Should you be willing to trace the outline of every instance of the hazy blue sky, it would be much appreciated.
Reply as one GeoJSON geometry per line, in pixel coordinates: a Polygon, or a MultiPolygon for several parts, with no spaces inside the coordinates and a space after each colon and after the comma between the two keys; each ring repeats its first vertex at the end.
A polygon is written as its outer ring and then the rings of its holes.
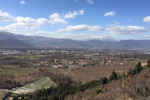
{"type": "Polygon", "coordinates": [[[0,31],[6,31],[11,32],[16,34],[31,35],[36,35],[48,37],[61,38],[66,38],[78,40],[92,39],[96,38],[97,39],[107,39],[105,40],[112,39],[118,40],[125,39],[150,39],[150,0],[0,0],[0,31]]]}

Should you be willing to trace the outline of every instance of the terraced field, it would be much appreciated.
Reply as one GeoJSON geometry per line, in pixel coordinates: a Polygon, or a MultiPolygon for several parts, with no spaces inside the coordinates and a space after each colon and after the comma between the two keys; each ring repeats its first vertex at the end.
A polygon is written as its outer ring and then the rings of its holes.
{"type": "Polygon", "coordinates": [[[56,84],[48,77],[45,78],[43,78],[37,81],[31,83],[19,88],[12,89],[12,93],[24,93],[33,92],[37,90],[43,89],[46,88],[44,89],[49,88],[53,86],[56,86],[56,84]]]}

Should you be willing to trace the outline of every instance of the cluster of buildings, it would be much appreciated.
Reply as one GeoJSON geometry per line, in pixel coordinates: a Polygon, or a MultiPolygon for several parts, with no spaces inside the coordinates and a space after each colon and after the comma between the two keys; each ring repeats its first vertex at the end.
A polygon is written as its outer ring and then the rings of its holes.
{"type": "Polygon", "coordinates": [[[3,55],[10,55],[19,54],[20,52],[21,51],[13,50],[0,50],[0,54],[3,55]]]}
{"type": "Polygon", "coordinates": [[[123,65],[131,61],[136,61],[137,59],[132,55],[126,55],[126,56],[119,54],[115,53],[101,52],[95,52],[97,53],[91,52],[83,52],[77,53],[77,52],[73,54],[68,52],[64,52],[66,53],[58,52],[61,54],[58,56],[66,54],[70,55],[74,55],[73,56],[71,59],[66,57],[67,58],[62,59],[58,59],[57,57],[57,59],[49,60],[44,63],[45,65],[50,66],[57,69],[60,68],[64,68],[73,69],[79,67],[93,66],[97,66],[114,65],[123,65]]]}
{"type": "MultiPolygon", "coordinates": [[[[49,50],[27,50],[23,51],[24,53],[31,54],[39,55],[39,54],[44,56],[46,58],[41,58],[38,62],[37,59],[35,64],[34,60],[32,63],[30,60],[30,63],[33,65],[30,67],[35,68],[39,66],[45,66],[52,67],[56,69],[60,68],[64,68],[73,69],[78,67],[95,66],[115,65],[123,65],[131,61],[135,61],[136,59],[131,53],[127,54],[121,53],[117,51],[113,52],[114,51],[104,51],[80,50],[58,50],[53,49],[49,50]]],[[[0,50],[0,53],[4,55],[19,54],[21,53],[21,51],[13,50],[0,50]]],[[[25,60],[27,61],[29,60],[25,60]]]]}

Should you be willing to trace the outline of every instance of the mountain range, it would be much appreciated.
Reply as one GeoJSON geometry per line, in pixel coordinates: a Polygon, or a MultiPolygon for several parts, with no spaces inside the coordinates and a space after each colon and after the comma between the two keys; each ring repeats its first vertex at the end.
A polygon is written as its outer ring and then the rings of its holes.
{"type": "Polygon", "coordinates": [[[112,49],[125,49],[127,50],[132,49],[149,50],[150,50],[150,40],[129,40],[111,41],[105,41],[96,39],[84,41],[73,40],[69,39],[61,39],[51,38],[39,36],[30,36],[18,35],[8,32],[4,32],[0,31],[0,48],[95,48],[112,49]]]}

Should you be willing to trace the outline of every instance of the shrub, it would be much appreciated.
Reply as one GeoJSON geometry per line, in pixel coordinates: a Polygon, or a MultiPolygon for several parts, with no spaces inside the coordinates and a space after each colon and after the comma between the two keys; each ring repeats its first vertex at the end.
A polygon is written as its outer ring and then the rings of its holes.
{"type": "Polygon", "coordinates": [[[103,84],[107,84],[108,83],[108,79],[105,77],[103,78],[101,78],[101,83],[103,84]]]}
{"type": "Polygon", "coordinates": [[[147,67],[150,67],[150,58],[147,62],[147,67]]]}
{"type": "Polygon", "coordinates": [[[109,79],[111,80],[109,81],[116,80],[118,79],[118,76],[116,72],[114,71],[113,70],[112,74],[109,79]]]}
{"type": "Polygon", "coordinates": [[[98,94],[102,92],[102,88],[101,90],[100,88],[96,90],[96,94],[98,94]]]}

